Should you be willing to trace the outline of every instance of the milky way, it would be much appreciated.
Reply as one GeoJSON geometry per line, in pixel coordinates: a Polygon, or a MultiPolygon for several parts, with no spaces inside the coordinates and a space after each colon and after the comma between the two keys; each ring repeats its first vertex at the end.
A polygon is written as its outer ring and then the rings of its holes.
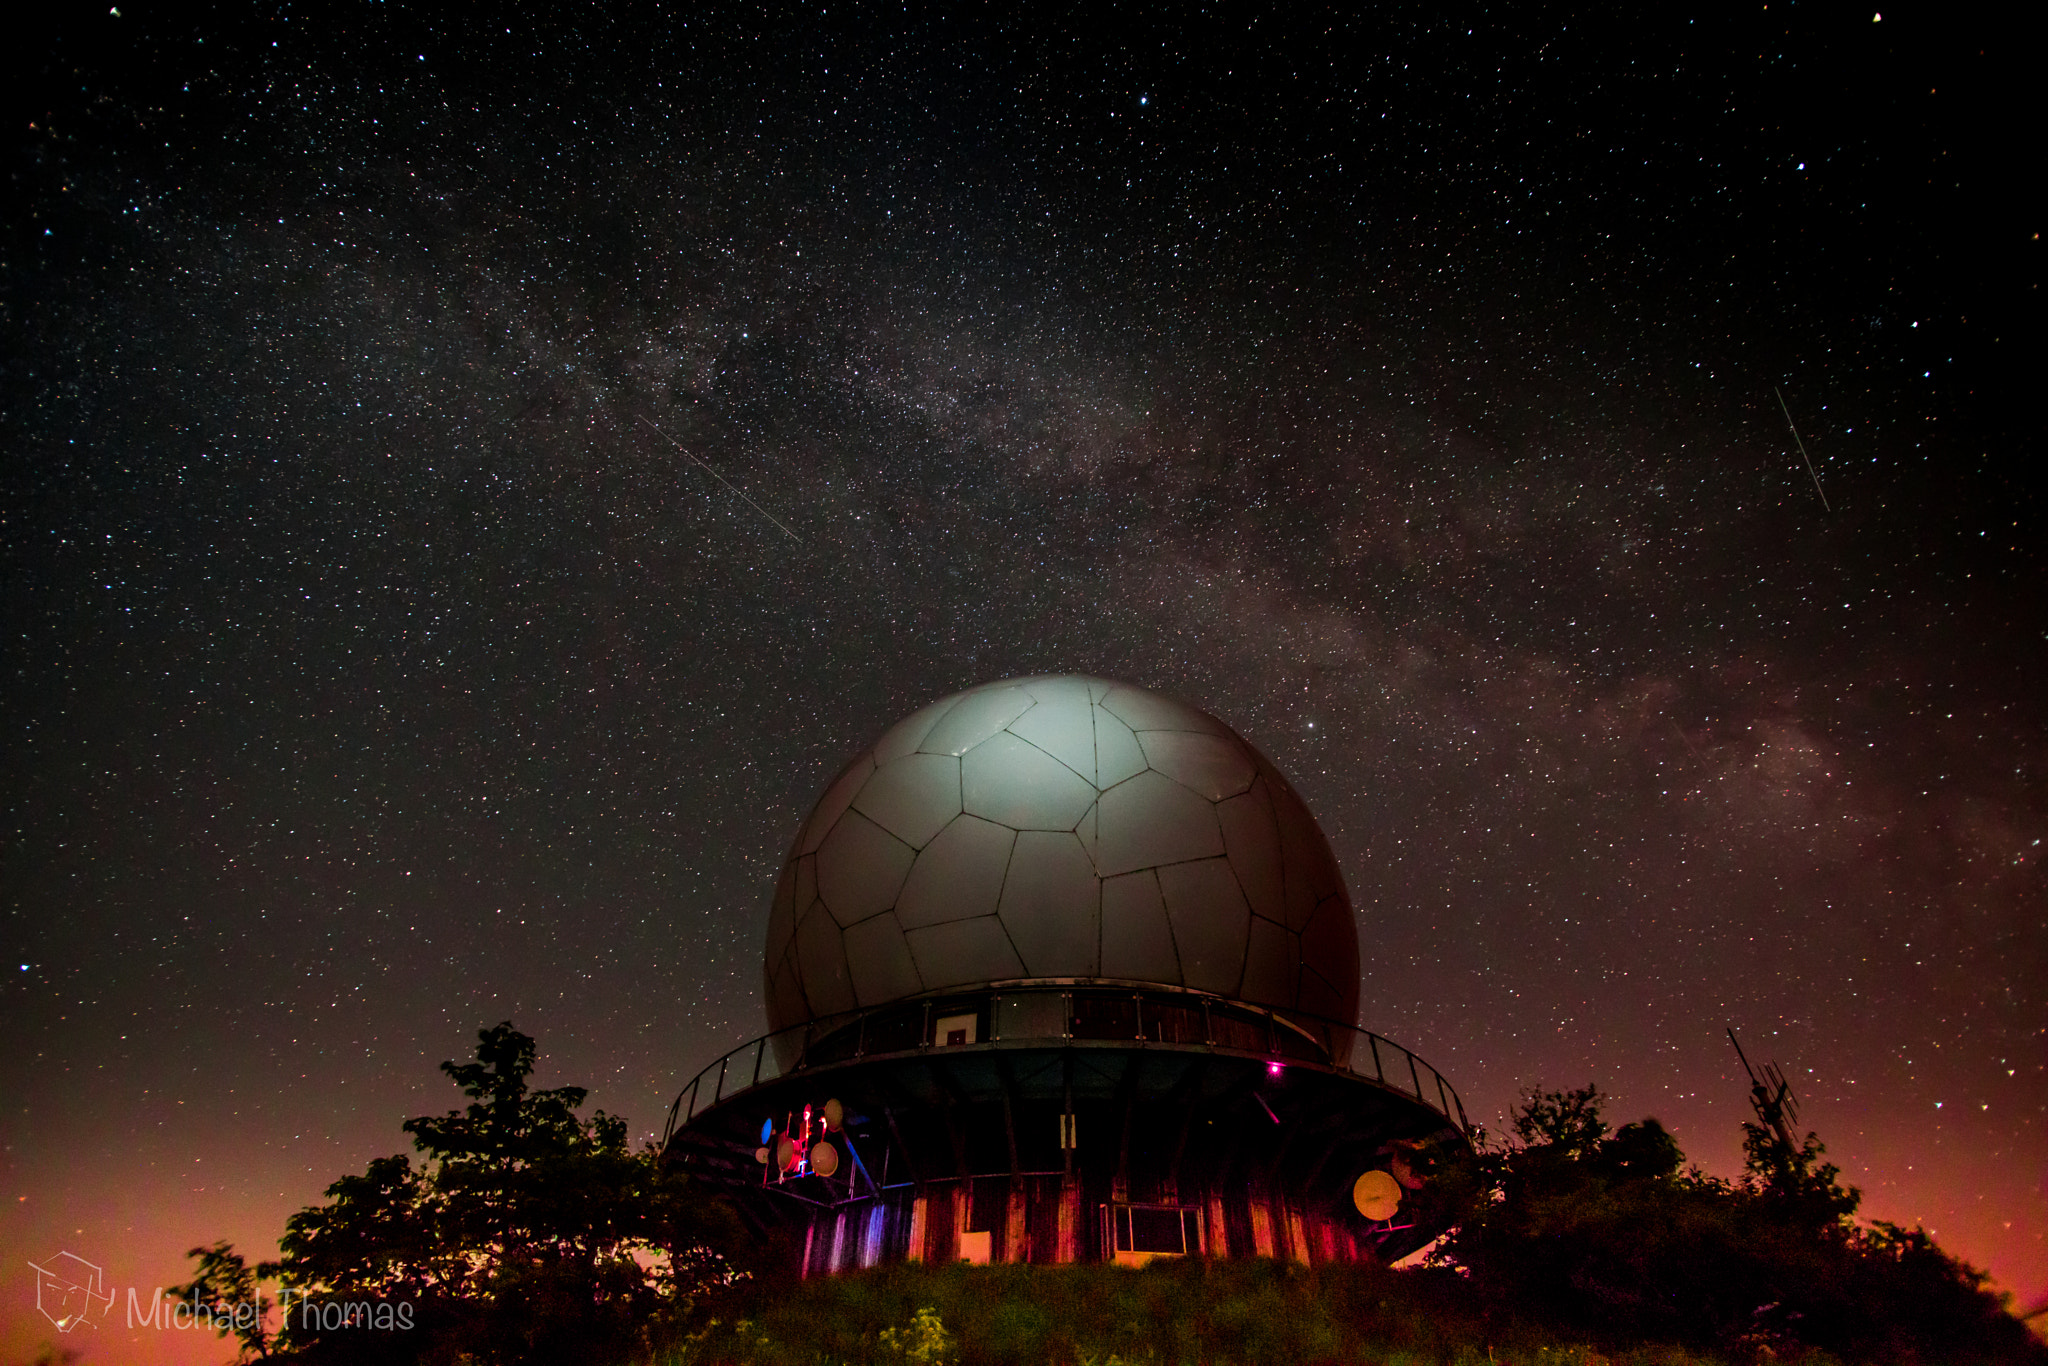
{"type": "MultiPolygon", "coordinates": [[[[1924,1224],[2025,1299],[2048,1289],[2048,1091],[2041,505],[2023,480],[2041,428],[2021,407],[2038,350],[2039,213],[1973,129],[2019,126],[2000,37],[1842,15],[1605,16],[1530,8],[994,21],[903,9],[555,18],[347,5],[322,18],[267,4],[226,19],[92,15],[53,33],[18,78],[5,243],[5,772],[7,1248],[95,1257],[119,1287],[177,1279],[185,1247],[225,1235],[258,1253],[334,1178],[403,1145],[399,1120],[457,1099],[433,1068],[503,1018],[541,1040],[543,1084],[583,1084],[645,1136],[699,1065],[762,1030],[760,956],[772,876],[803,812],[843,758],[924,700],[1007,674],[1085,670],[1168,690],[1219,714],[1291,774],[1330,835],[1361,913],[1364,1024],[1417,1048],[1492,1125],[1524,1086],[1600,1083],[1618,1121],[1655,1113],[1709,1170],[1736,1173],[1746,1093],[1724,1027],[1779,1063],[1872,1216],[1924,1224]]],[[[29,1275],[0,1272],[10,1351],[36,1340],[29,1275]]],[[[212,1345],[115,1334],[96,1350],[212,1355],[212,1345]]]]}

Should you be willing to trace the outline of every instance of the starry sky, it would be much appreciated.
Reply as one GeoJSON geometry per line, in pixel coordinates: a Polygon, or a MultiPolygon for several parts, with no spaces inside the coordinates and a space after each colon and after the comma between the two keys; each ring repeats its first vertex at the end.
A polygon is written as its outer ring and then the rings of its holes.
{"type": "MultiPolygon", "coordinates": [[[[808,805],[844,758],[919,703],[985,679],[1065,669],[1129,678],[1213,710],[1289,772],[1327,829],[1360,911],[1365,1025],[1417,1049],[1493,1124],[1524,1086],[1600,1084],[1617,1121],[1656,1114],[1708,1170],[1736,1174],[1747,1089],[1723,1028],[1779,1063],[1871,1216],[1924,1225],[2030,1305],[2048,1295],[2048,768],[2038,377],[2042,223],[2017,36],[1953,7],[1224,6],[1184,8],[438,6],[347,2],[71,10],[11,51],[0,279],[0,891],[7,953],[0,981],[1,1352],[45,1337],[24,1258],[68,1249],[144,1290],[181,1277],[186,1247],[223,1237],[268,1256],[287,1216],[460,1098],[434,1068],[504,1018],[540,1039],[540,1084],[581,1084],[646,1137],[694,1070],[763,1029],[759,963],[773,872],[808,805]]],[[[107,1328],[86,1360],[217,1360],[219,1343],[107,1328]]]]}

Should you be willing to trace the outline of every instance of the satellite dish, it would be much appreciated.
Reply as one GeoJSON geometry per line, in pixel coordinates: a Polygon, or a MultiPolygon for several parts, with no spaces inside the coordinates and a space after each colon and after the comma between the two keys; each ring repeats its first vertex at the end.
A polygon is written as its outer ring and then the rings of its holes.
{"type": "Polygon", "coordinates": [[[774,1128],[772,1119],[764,1119],[760,1133],[760,1142],[764,1145],[771,1143],[774,1135],[774,1128]]]}
{"type": "Polygon", "coordinates": [[[842,1127],[844,1120],[844,1109],[840,1101],[835,1098],[826,1100],[822,1112],[823,1123],[827,1131],[837,1131],[842,1127]]]}
{"type": "Polygon", "coordinates": [[[770,1152],[768,1147],[764,1146],[756,1148],[754,1155],[754,1160],[758,1163],[765,1165],[769,1162],[770,1152]]]}
{"type": "Polygon", "coordinates": [[[1392,1175],[1399,1185],[1409,1190],[1420,1190],[1425,1184],[1425,1179],[1414,1171],[1409,1160],[1409,1154],[1397,1151],[1389,1156],[1389,1165],[1392,1175]]]}
{"type": "Polygon", "coordinates": [[[783,1135],[775,1142],[775,1152],[776,1166],[785,1171],[793,1169],[797,1162],[798,1151],[794,1141],[789,1135],[783,1135]]]}
{"type": "Polygon", "coordinates": [[[810,1154],[810,1164],[813,1171],[821,1177],[831,1177],[838,1168],[840,1159],[836,1147],[828,1141],[822,1139],[812,1147],[810,1154]]]}
{"type": "Polygon", "coordinates": [[[1376,1222],[1390,1220],[1398,1208],[1402,1197],[1401,1185],[1392,1174],[1384,1170],[1374,1169],[1365,1172],[1355,1181],[1352,1194],[1355,1206],[1363,1216],[1376,1222]]]}

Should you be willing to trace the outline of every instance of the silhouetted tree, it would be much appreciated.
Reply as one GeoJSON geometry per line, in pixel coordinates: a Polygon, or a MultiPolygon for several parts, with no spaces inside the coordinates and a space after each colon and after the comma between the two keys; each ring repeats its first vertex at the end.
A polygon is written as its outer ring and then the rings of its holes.
{"type": "Polygon", "coordinates": [[[1594,1084],[1563,1093],[1532,1088],[1523,1094],[1522,1102],[1510,1124],[1525,1150],[1533,1149],[1565,1159],[1581,1159],[1591,1155],[1604,1139],[1609,1129],[1601,1113],[1603,1100],[1594,1084]]]}
{"type": "Polygon", "coordinates": [[[1944,1254],[1923,1231],[1855,1222],[1861,1194],[1843,1184],[1814,1134],[1794,1149],[1757,1126],[1746,1126],[1747,1172],[1737,1183],[1686,1168],[1678,1143],[1652,1118],[1609,1132],[1599,1091],[1589,1085],[1574,1091],[1528,1091],[1511,1122],[1513,1142],[1483,1144],[1477,1157],[1445,1178],[1460,1188],[1468,1213],[1445,1242],[1442,1257],[1468,1271],[1473,1288],[1499,1312],[1621,1340],[1666,1340],[1746,1354],[1814,1346],[1854,1359],[1912,1362],[2048,1361],[2048,1354],[1985,1288],[1985,1275],[1944,1254]]]}
{"type": "Polygon", "coordinates": [[[269,1265],[252,1268],[225,1240],[207,1247],[195,1247],[186,1255],[198,1259],[193,1281],[164,1290],[165,1299],[190,1306],[195,1320],[212,1324],[221,1337],[233,1336],[241,1346],[240,1361],[269,1359],[270,1336],[266,1320],[274,1305],[260,1293],[260,1281],[273,1273],[269,1265]]]}
{"type": "Polygon", "coordinates": [[[535,1043],[507,1023],[481,1031],[474,1061],[441,1065],[470,1101],[463,1109],[407,1121],[421,1163],[403,1154],[380,1158],[327,1188],[328,1203],[292,1215],[281,1243],[282,1261],[249,1271],[225,1243],[206,1250],[197,1282],[213,1294],[245,1297],[258,1273],[280,1280],[285,1313],[271,1350],[297,1362],[599,1363],[616,1366],[687,1316],[694,1301],[740,1275],[726,1254],[746,1238],[734,1214],[679,1174],[664,1172],[653,1149],[630,1150],[625,1121],[601,1111],[585,1120],[583,1088],[530,1089],[535,1043]]]}
{"type": "Polygon", "coordinates": [[[1810,1131],[1798,1147],[1789,1146],[1767,1127],[1746,1121],[1743,1125],[1748,1187],[1775,1216],[1819,1236],[1846,1237],[1855,1230],[1855,1215],[1861,1203],[1861,1191],[1839,1184],[1839,1166],[1821,1161],[1827,1149],[1810,1131]]]}

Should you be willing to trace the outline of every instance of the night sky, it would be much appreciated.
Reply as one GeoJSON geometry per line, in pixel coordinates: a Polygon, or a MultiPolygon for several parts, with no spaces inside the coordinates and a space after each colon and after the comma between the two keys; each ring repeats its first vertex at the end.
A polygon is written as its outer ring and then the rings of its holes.
{"type": "MultiPolygon", "coordinates": [[[[985,7],[500,12],[441,5],[155,7],[81,8],[11,49],[0,280],[0,799],[5,801],[0,1354],[45,1337],[24,1259],[67,1249],[143,1290],[183,1277],[185,1248],[226,1236],[257,1257],[334,1178],[406,1146],[399,1122],[461,1099],[434,1068],[504,1018],[539,1038],[542,1084],[580,1084],[645,1137],[698,1066],[763,1030],[760,961],[772,876],[807,807],[846,756],[926,699],[1017,673],[1085,670],[1171,691],[1225,718],[1292,776],[1329,833],[1360,911],[1365,1025],[1417,1049],[1495,1126],[1523,1086],[1601,1084],[1617,1122],[1653,1113],[1708,1170],[1737,1174],[1747,1089],[1723,1028],[1778,1062],[1871,1216],[1924,1225],[2031,1305],[2048,1293],[2048,610],[2042,576],[2039,120],[2019,37],[1952,9],[1474,7],[1106,9],[1001,17],[985,7]]],[[[218,1360],[219,1342],[109,1327],[84,1338],[89,1360],[218,1360]]]]}

